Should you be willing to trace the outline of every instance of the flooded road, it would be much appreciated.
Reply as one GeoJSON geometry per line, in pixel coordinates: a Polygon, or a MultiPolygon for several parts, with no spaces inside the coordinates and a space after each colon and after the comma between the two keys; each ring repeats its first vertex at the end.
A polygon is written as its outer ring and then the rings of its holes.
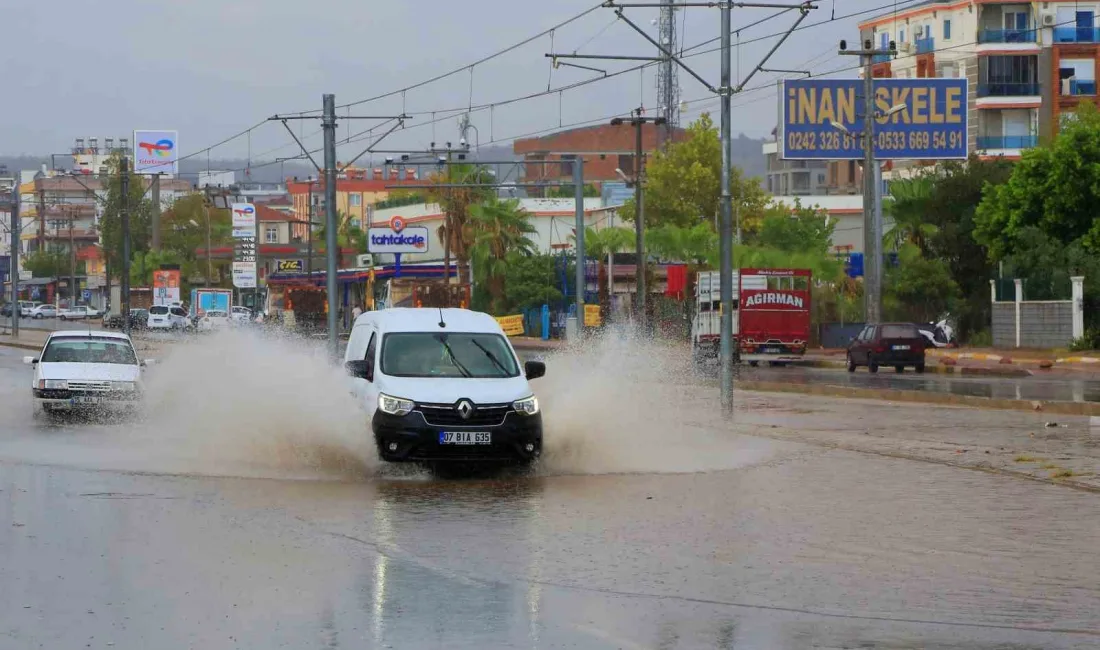
{"type": "Polygon", "coordinates": [[[741,367],[738,376],[747,380],[780,381],[801,384],[822,384],[878,389],[919,391],[1004,399],[1085,402],[1100,402],[1100,381],[1088,379],[1034,376],[1018,378],[963,376],[930,373],[919,375],[910,370],[902,374],[895,373],[893,369],[883,369],[873,375],[860,368],[853,374],[841,369],[810,368],[800,367],[760,368],[741,367]]]}
{"type": "MultiPolygon", "coordinates": [[[[341,406],[302,386],[325,385],[328,376],[287,352],[279,362],[294,381],[256,380],[273,398],[241,389],[228,407],[209,400],[238,379],[231,365],[190,392],[205,404],[163,401],[152,419],[135,423],[36,423],[29,417],[25,371],[12,351],[0,349],[0,394],[11,424],[0,432],[0,648],[677,648],[1094,648],[1100,645],[1100,563],[1094,547],[1100,535],[1100,494],[959,468],[708,429],[707,393],[683,379],[659,385],[611,350],[622,392],[573,378],[569,361],[549,365],[571,381],[536,387],[559,414],[553,425],[557,455],[536,472],[454,480],[379,465],[338,415],[341,406]],[[291,438],[272,423],[293,417],[299,399],[317,406],[322,430],[291,438]],[[560,393],[564,383],[585,394],[560,393]]],[[[893,436],[919,429],[930,437],[953,427],[975,436],[1029,439],[1023,415],[922,407],[923,421],[892,429],[893,436]]],[[[811,411],[817,403],[743,397],[739,419],[764,424],[773,408],[797,427],[825,426],[811,411]]],[[[888,426],[860,401],[836,402],[828,421],[850,414],[856,430],[888,426]]],[[[181,392],[197,366],[169,364],[172,391],[181,392]]],[[[205,364],[204,351],[194,351],[187,364],[205,364]]],[[[603,364],[598,355],[575,363],[603,364]]]]}

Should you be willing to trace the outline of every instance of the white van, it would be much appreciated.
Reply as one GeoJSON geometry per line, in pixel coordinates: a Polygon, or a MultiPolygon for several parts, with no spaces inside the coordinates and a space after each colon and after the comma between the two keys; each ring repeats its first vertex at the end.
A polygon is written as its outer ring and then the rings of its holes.
{"type": "Polygon", "coordinates": [[[345,354],[345,368],[352,379],[352,392],[366,410],[381,459],[392,462],[465,461],[510,461],[528,464],[541,454],[543,434],[539,404],[527,381],[545,375],[545,364],[531,360],[522,365],[497,320],[486,314],[462,309],[398,308],[363,313],[356,319],[345,354]]]}

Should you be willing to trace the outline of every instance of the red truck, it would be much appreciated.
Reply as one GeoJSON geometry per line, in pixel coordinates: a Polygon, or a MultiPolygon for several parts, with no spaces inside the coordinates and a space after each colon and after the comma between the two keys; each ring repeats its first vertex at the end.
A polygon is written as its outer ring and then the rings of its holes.
{"type": "Polygon", "coordinates": [[[811,332],[811,296],[812,272],[808,269],[740,269],[738,276],[738,347],[741,359],[754,366],[763,361],[779,364],[800,359],[806,352],[811,332]]]}

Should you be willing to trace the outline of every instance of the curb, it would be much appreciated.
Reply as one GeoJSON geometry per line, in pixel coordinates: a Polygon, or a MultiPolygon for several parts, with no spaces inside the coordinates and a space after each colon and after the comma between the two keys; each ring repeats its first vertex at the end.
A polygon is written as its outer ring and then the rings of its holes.
{"type": "MultiPolygon", "coordinates": [[[[980,376],[1018,378],[1033,376],[1032,372],[1024,368],[1010,367],[966,367],[935,365],[927,365],[925,374],[951,374],[965,376],[980,376]]],[[[841,361],[835,361],[823,359],[812,359],[799,362],[794,362],[790,365],[806,367],[837,369],[846,369],[845,363],[841,361]]]]}
{"type": "Polygon", "coordinates": [[[0,346],[26,350],[39,351],[42,349],[42,345],[35,345],[20,343],[12,341],[0,341],[0,346]]]}
{"type": "Polygon", "coordinates": [[[783,382],[749,381],[738,381],[736,385],[739,390],[778,393],[795,393],[819,396],[877,400],[881,401],[932,404],[1002,410],[1034,411],[1039,410],[1045,413],[1079,416],[1100,416],[1100,403],[1053,401],[1039,401],[993,398],[919,391],[874,389],[818,384],[795,384],[783,382]]]}

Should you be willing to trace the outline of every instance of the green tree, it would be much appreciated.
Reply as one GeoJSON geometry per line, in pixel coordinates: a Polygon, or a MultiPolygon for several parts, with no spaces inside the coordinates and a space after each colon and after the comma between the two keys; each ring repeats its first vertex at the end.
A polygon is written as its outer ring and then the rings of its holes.
{"type": "Polygon", "coordinates": [[[122,210],[124,205],[128,206],[132,260],[134,255],[148,251],[150,242],[153,205],[145,190],[144,178],[131,171],[128,175],[128,200],[124,201],[120,168],[121,158],[116,155],[107,160],[107,174],[102,177],[106,196],[99,228],[105,257],[111,269],[122,269],[123,247],[122,210]]]}
{"type": "MultiPolygon", "coordinates": [[[[598,261],[598,275],[597,282],[600,308],[604,319],[609,318],[611,298],[607,280],[609,271],[606,266],[607,256],[635,248],[635,234],[631,229],[620,227],[609,227],[597,230],[590,227],[585,227],[585,252],[587,257],[598,261]]],[[[575,235],[571,235],[570,239],[575,242],[575,235]]]]}
{"type": "Polygon", "coordinates": [[[932,174],[925,174],[916,177],[894,181],[890,185],[891,196],[884,201],[883,212],[893,223],[891,229],[885,233],[883,240],[884,248],[897,251],[905,243],[911,243],[919,247],[921,251],[926,251],[928,239],[939,232],[938,225],[929,222],[930,207],[934,191],[936,176],[932,174]]]}
{"type": "MultiPolygon", "coordinates": [[[[212,249],[232,244],[232,230],[230,210],[207,207],[203,194],[195,193],[178,198],[170,209],[161,216],[161,250],[173,255],[181,263],[181,274],[186,285],[195,276],[207,277],[206,253],[207,237],[207,220],[209,219],[210,245],[212,249]]],[[[212,260],[210,266],[213,276],[220,278],[219,284],[226,284],[229,260],[212,260]]]]}
{"type": "Polygon", "coordinates": [[[70,254],[57,251],[40,251],[31,252],[23,261],[24,268],[32,273],[34,278],[55,277],[68,274],[70,267],[70,254]]]}
{"type": "Polygon", "coordinates": [[[887,267],[884,277],[883,310],[888,319],[928,322],[954,307],[958,294],[958,287],[951,277],[948,264],[943,260],[925,258],[916,244],[904,243],[898,251],[898,267],[887,267]]]}
{"type": "Polygon", "coordinates": [[[505,309],[510,312],[540,307],[544,304],[552,304],[562,300],[562,293],[555,285],[556,257],[549,254],[535,254],[527,255],[514,253],[509,256],[505,281],[505,309]]]}
{"type": "Polygon", "coordinates": [[[793,209],[785,205],[777,205],[769,208],[763,219],[758,233],[752,238],[754,244],[764,248],[770,248],[788,252],[812,252],[820,254],[828,253],[836,226],[825,211],[804,206],[796,199],[793,209]]]}
{"type": "Polygon", "coordinates": [[[467,227],[473,236],[470,252],[474,265],[475,280],[487,286],[493,309],[499,312],[507,307],[505,300],[506,281],[510,255],[532,255],[536,246],[528,236],[536,232],[534,227],[529,223],[526,212],[521,209],[518,199],[503,201],[491,195],[485,202],[471,207],[467,227]]]}
{"type": "Polygon", "coordinates": [[[717,235],[709,223],[704,222],[688,227],[667,224],[647,229],[646,234],[646,246],[647,252],[660,258],[667,260],[684,262],[695,267],[705,266],[717,254],[719,242],[717,235]]]}
{"type": "Polygon", "coordinates": [[[131,261],[130,274],[131,287],[152,287],[154,271],[158,270],[164,265],[177,265],[181,267],[181,276],[188,272],[184,265],[184,261],[179,254],[173,251],[162,250],[158,251],[147,251],[135,253],[131,261]]]}
{"type": "MultiPolygon", "coordinates": [[[[720,201],[721,149],[718,132],[709,115],[705,114],[687,128],[686,138],[652,154],[645,170],[645,221],[647,227],[669,224],[685,227],[693,226],[701,221],[712,222],[718,215],[720,201]]],[[[734,166],[731,171],[731,194],[743,231],[751,232],[757,229],[770,200],[756,179],[744,178],[741,169],[734,166]]],[[[619,212],[626,219],[632,221],[635,213],[634,201],[631,197],[619,212]]],[[[632,170],[622,170],[630,175],[632,170]]]]}
{"type": "Polygon", "coordinates": [[[982,200],[984,186],[998,186],[1006,181],[1012,172],[1013,164],[1001,158],[985,161],[973,156],[967,161],[952,161],[941,164],[934,178],[931,194],[926,204],[925,222],[936,229],[923,238],[926,256],[931,259],[940,259],[947,263],[951,277],[959,288],[959,298],[953,311],[958,329],[957,336],[965,342],[972,334],[989,328],[991,313],[988,281],[995,276],[996,270],[987,248],[974,237],[976,208],[982,200]]]}
{"type": "Polygon", "coordinates": [[[1003,259],[1019,250],[1021,233],[1028,227],[1036,227],[1063,244],[1079,241],[1086,250],[1100,253],[1100,221],[1097,217],[1096,206],[1100,204],[1100,113],[1093,104],[1081,104],[1075,114],[1075,119],[1065,121],[1052,144],[1025,151],[1005,184],[988,186],[977,213],[977,227],[975,233],[979,241],[986,245],[995,260],[1003,259]]]}

